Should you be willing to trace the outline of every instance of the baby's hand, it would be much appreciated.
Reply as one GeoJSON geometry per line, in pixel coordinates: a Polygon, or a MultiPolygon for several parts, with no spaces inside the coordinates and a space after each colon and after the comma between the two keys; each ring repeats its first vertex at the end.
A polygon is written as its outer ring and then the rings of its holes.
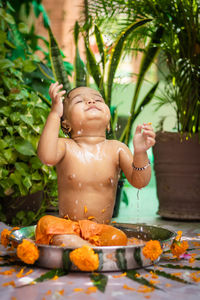
{"type": "Polygon", "coordinates": [[[151,125],[151,123],[144,123],[143,125],[139,125],[137,126],[133,140],[134,149],[134,153],[139,153],[147,151],[147,150],[155,144],[155,133],[151,125]]]}
{"type": "Polygon", "coordinates": [[[65,91],[60,91],[60,90],[63,86],[61,83],[60,86],[58,82],[51,84],[49,90],[49,94],[52,100],[52,104],[51,111],[53,111],[57,113],[60,118],[62,117],[63,113],[63,109],[62,96],[67,92],[65,91]]]}

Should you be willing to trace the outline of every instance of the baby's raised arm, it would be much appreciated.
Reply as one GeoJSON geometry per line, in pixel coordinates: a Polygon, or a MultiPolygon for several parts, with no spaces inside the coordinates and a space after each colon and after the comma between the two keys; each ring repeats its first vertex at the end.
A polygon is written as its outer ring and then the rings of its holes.
{"type": "Polygon", "coordinates": [[[134,149],[134,156],[131,152],[126,145],[122,144],[120,147],[119,158],[120,167],[124,173],[129,182],[135,187],[139,189],[146,186],[149,182],[151,177],[151,169],[150,164],[147,153],[147,150],[155,144],[155,134],[152,127],[150,123],[146,124],[138,125],[136,129],[133,141],[134,149]]]}
{"type": "Polygon", "coordinates": [[[64,139],[58,138],[60,124],[60,120],[63,114],[63,109],[62,96],[67,92],[63,91],[60,91],[63,85],[59,85],[57,81],[56,83],[50,85],[49,92],[50,96],[52,100],[52,104],[51,111],[48,116],[42,133],[40,139],[38,146],[38,156],[43,163],[49,165],[55,165],[64,157],[65,153],[65,146],[64,139]]]}

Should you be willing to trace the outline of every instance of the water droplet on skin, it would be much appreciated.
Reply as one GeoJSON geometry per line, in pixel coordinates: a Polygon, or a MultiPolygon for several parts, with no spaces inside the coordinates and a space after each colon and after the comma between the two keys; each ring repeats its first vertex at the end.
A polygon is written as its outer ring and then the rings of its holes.
{"type": "Polygon", "coordinates": [[[103,186],[103,183],[98,184],[101,186],[103,186]]]}
{"type": "Polygon", "coordinates": [[[82,183],[80,183],[78,184],[79,188],[82,187],[82,183]]]}
{"type": "Polygon", "coordinates": [[[74,174],[72,174],[72,178],[75,178],[77,176],[74,174]]]}

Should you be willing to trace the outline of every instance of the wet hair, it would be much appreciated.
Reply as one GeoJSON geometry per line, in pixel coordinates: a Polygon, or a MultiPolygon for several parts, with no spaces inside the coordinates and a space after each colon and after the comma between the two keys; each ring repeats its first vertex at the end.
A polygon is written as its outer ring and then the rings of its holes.
{"type": "MultiPolygon", "coordinates": [[[[69,133],[66,128],[62,126],[62,121],[64,121],[63,115],[61,118],[61,128],[64,134],[69,135],[67,136],[71,137],[70,135],[70,131],[69,133]]],[[[80,87],[74,87],[76,88],[71,88],[73,89],[69,90],[65,97],[64,102],[65,102],[69,101],[66,99],[69,98],[70,93],[74,90],[80,87]]]]}

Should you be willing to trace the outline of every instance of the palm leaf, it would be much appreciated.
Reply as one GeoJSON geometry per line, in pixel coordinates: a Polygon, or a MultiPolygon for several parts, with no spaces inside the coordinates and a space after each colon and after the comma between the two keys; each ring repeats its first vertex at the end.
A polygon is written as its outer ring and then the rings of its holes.
{"type": "Polygon", "coordinates": [[[76,22],[74,28],[74,32],[75,50],[75,87],[84,86],[88,85],[87,84],[87,78],[86,69],[85,65],[80,56],[78,45],[78,39],[79,35],[80,27],[77,21],[76,22]]]}
{"type": "MultiPolygon", "coordinates": [[[[123,130],[127,133],[125,133],[125,143],[128,144],[130,136],[132,125],[135,119],[135,110],[139,95],[140,90],[144,79],[144,77],[154,60],[156,55],[158,52],[159,48],[159,44],[161,40],[161,38],[163,34],[163,28],[159,27],[152,38],[143,57],[141,62],[140,69],[138,77],[134,94],[131,106],[130,115],[129,119],[128,119],[126,128],[123,130]]],[[[124,136],[124,131],[123,134],[124,136]]]]}
{"type": "Polygon", "coordinates": [[[63,88],[67,93],[71,88],[71,86],[69,81],[67,72],[64,66],[63,60],[62,57],[61,52],[55,39],[52,32],[50,27],[48,27],[49,39],[49,52],[52,70],[54,75],[55,80],[59,82],[61,84],[63,84],[63,88]]]}
{"type": "Polygon", "coordinates": [[[85,39],[85,43],[86,53],[87,61],[89,69],[89,71],[95,82],[101,93],[103,98],[105,98],[105,96],[103,84],[103,76],[102,76],[100,68],[98,62],[97,62],[95,57],[88,43],[86,37],[85,39]]]}
{"type": "Polygon", "coordinates": [[[95,25],[94,32],[98,48],[101,58],[101,61],[102,65],[104,71],[105,68],[105,57],[104,44],[102,35],[97,25],[95,25]]]}
{"type": "Polygon", "coordinates": [[[146,20],[139,21],[128,26],[119,36],[112,49],[112,53],[109,60],[108,72],[107,89],[107,103],[110,107],[112,88],[113,82],[116,70],[118,66],[121,56],[124,44],[125,41],[128,35],[134,30],[141,26],[145,25],[146,23],[151,21],[151,19],[144,19],[146,20]]]}

